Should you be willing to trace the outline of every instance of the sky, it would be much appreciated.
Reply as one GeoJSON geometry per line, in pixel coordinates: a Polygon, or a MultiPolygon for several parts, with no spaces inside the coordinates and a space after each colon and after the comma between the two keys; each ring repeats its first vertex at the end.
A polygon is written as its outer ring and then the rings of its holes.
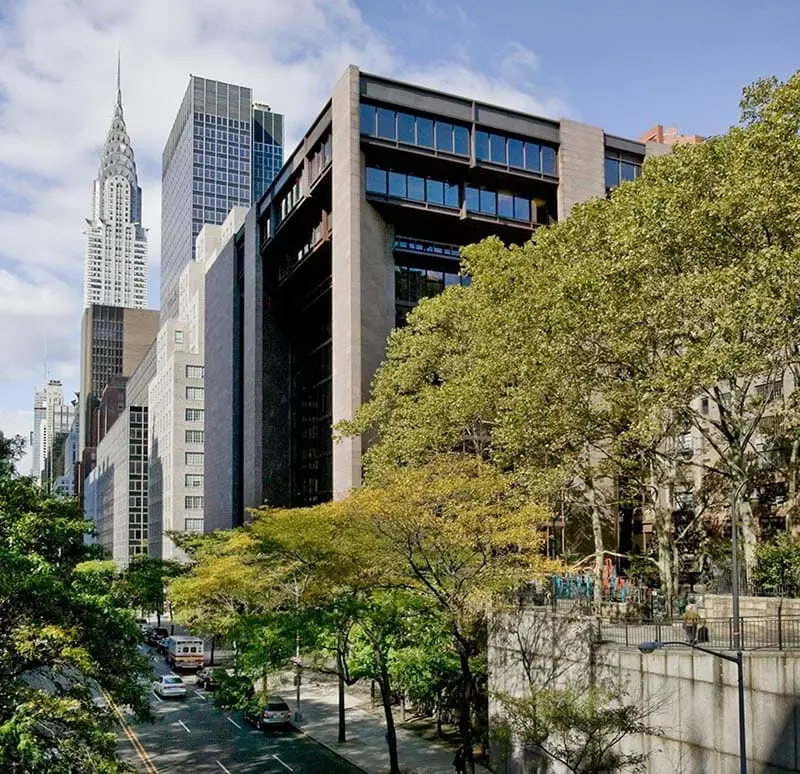
{"type": "Polygon", "coordinates": [[[69,399],[78,382],[85,218],[90,214],[92,181],[113,112],[117,51],[121,53],[123,103],[143,190],[143,223],[149,231],[150,307],[158,305],[161,153],[191,73],[252,87],[255,98],[287,116],[287,156],[328,97],[335,81],[349,63],[365,71],[401,79],[545,116],[571,118],[602,127],[609,133],[635,138],[655,124],[677,125],[683,133],[710,135],[724,132],[737,121],[742,86],[773,73],[783,80],[799,68],[800,4],[797,0],[676,0],[659,4],[588,0],[391,0],[0,0],[0,431],[26,435],[31,430],[33,391],[47,377],[61,379],[69,399]]]}

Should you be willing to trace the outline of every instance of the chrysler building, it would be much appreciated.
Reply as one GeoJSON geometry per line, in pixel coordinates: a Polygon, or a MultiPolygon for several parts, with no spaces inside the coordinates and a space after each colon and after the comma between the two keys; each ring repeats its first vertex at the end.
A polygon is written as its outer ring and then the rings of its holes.
{"type": "Polygon", "coordinates": [[[141,222],[141,189],[138,184],[134,154],[126,129],[123,113],[119,65],[118,61],[116,100],[112,122],[102,149],[98,173],[93,185],[92,216],[87,220],[84,283],[84,307],[97,304],[144,309],[147,303],[147,237],[141,222]]]}

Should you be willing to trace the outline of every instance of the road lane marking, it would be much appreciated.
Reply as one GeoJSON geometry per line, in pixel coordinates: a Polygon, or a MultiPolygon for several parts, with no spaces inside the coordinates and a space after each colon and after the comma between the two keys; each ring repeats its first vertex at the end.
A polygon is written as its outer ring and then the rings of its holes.
{"type": "Polygon", "coordinates": [[[128,726],[121,713],[107,693],[101,689],[101,691],[126,736],[132,745],[135,751],[147,770],[147,774],[159,774],[158,770],[152,761],[133,729],[128,726]]]}
{"type": "Polygon", "coordinates": [[[207,701],[207,697],[206,697],[198,691],[194,691],[195,694],[202,699],[202,700],[207,701]]]}
{"type": "Polygon", "coordinates": [[[280,759],[277,755],[273,754],[274,759],[288,770],[290,771],[294,771],[294,769],[280,759]]]}
{"type": "Polygon", "coordinates": [[[225,774],[231,774],[231,773],[219,760],[215,760],[215,761],[225,774]]]}
{"type": "Polygon", "coordinates": [[[191,730],[186,725],[183,721],[179,720],[178,719],[178,723],[185,729],[187,733],[191,733],[191,730]]]}
{"type": "Polygon", "coordinates": [[[240,729],[243,727],[240,725],[235,721],[231,718],[226,716],[226,719],[232,724],[236,727],[240,729]]]}
{"type": "Polygon", "coordinates": [[[156,698],[159,703],[163,702],[163,700],[157,695],[155,691],[151,691],[152,695],[156,698]]]}

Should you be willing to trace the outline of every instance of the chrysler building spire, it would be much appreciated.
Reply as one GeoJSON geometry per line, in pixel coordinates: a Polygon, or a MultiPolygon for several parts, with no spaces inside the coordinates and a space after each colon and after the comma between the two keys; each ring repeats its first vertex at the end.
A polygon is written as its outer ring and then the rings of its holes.
{"type": "Polygon", "coordinates": [[[141,223],[141,196],[133,148],[127,132],[122,103],[120,60],[118,52],[115,104],[111,124],[101,150],[98,171],[93,187],[92,216],[88,222],[85,262],[84,293],[85,306],[95,303],[138,308],[145,308],[147,299],[147,250],[146,235],[141,223]]]}

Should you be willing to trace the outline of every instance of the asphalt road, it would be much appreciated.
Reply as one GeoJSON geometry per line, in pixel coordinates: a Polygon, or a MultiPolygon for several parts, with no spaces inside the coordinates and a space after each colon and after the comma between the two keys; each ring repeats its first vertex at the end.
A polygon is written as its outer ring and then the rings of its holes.
{"type": "MultiPolygon", "coordinates": [[[[278,730],[258,731],[245,722],[240,711],[224,712],[217,709],[213,702],[213,695],[196,688],[194,674],[183,674],[188,694],[183,698],[160,699],[151,693],[151,705],[156,716],[156,723],[130,724],[130,733],[120,733],[120,751],[123,758],[145,774],[226,774],[286,774],[291,771],[300,774],[362,774],[361,770],[349,764],[297,730],[278,730]]],[[[169,671],[161,658],[154,654],[152,659],[155,674],[163,674],[169,671]]]]}

